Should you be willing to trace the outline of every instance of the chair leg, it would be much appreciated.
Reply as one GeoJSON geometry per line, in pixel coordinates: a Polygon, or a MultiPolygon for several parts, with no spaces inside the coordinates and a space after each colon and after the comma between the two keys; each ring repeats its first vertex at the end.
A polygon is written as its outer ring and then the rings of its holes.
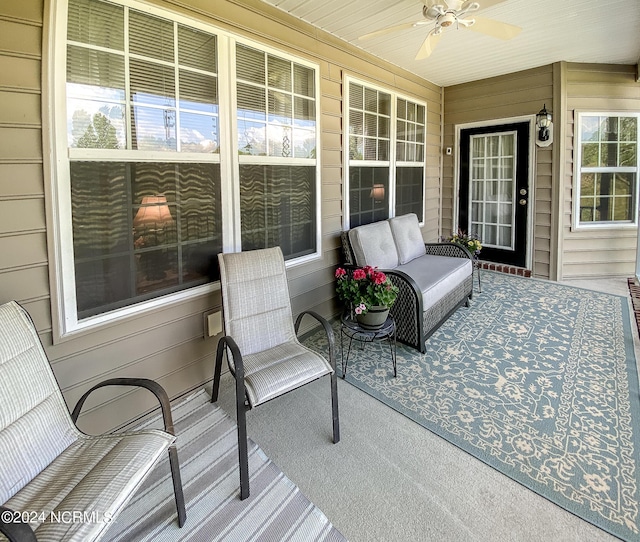
{"type": "Polygon", "coordinates": [[[214,376],[213,380],[212,389],[211,403],[217,402],[218,398],[220,384],[222,361],[224,350],[224,340],[219,340],[217,348],[216,358],[214,372],[214,376]]]}
{"type": "Polygon", "coordinates": [[[340,440],[339,415],[338,408],[338,399],[337,380],[337,376],[335,371],[330,375],[331,383],[332,409],[333,427],[333,442],[337,444],[340,440]]]}
{"type": "Polygon", "coordinates": [[[238,437],[239,471],[240,471],[240,499],[243,500],[249,497],[250,490],[249,485],[248,452],[246,422],[246,411],[244,401],[244,386],[243,383],[236,385],[236,403],[237,415],[238,437]]]}
{"type": "Polygon", "coordinates": [[[183,526],[186,520],[186,515],[185,502],[178,459],[176,446],[172,445],[168,449],[170,466],[171,471],[178,518],[179,527],[183,526]]]}

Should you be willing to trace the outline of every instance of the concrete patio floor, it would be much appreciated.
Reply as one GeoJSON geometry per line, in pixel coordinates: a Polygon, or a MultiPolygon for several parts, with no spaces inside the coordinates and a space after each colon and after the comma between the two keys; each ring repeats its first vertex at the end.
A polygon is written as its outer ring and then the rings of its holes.
{"type": "MultiPolygon", "coordinates": [[[[329,381],[323,379],[247,413],[248,434],[283,471],[329,518],[351,542],[394,541],[471,541],[488,542],[509,540],[538,542],[542,540],[612,542],[617,539],[538,495],[340,379],[339,386],[342,439],[338,445],[331,444],[329,381]]],[[[568,285],[628,296],[627,279],[623,277],[594,280],[566,281],[568,285]]],[[[233,383],[230,374],[223,376],[219,405],[235,418],[233,383]]],[[[632,325],[637,358],[639,341],[636,326],[632,325]]]]}

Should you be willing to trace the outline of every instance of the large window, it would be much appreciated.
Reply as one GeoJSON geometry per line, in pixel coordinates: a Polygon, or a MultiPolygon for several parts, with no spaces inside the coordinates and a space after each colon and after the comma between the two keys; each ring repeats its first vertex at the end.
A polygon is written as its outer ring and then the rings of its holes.
{"type": "Polygon", "coordinates": [[[388,91],[348,79],[348,155],[347,172],[348,227],[354,227],[410,212],[416,213],[420,221],[423,221],[424,194],[426,105],[407,100],[388,91]]]}
{"type": "Polygon", "coordinates": [[[238,118],[238,144],[240,180],[240,195],[242,226],[242,245],[245,250],[280,245],[287,259],[306,255],[315,251],[316,228],[315,219],[316,210],[315,185],[316,130],[315,75],[313,70],[303,65],[239,44],[237,48],[236,63],[238,118]]]}
{"type": "Polygon", "coordinates": [[[637,200],[640,165],[638,150],[640,139],[638,126],[639,114],[579,113],[577,126],[578,134],[577,142],[578,146],[576,184],[578,190],[575,226],[606,226],[637,223],[637,200]]]}
{"type": "Polygon", "coordinates": [[[53,102],[67,105],[53,112],[57,147],[55,200],[60,202],[56,241],[61,258],[57,265],[63,310],[63,333],[134,310],[141,303],[152,303],[159,297],[188,290],[195,293],[218,279],[217,254],[222,251],[281,246],[287,260],[300,260],[318,254],[317,73],[317,66],[244,42],[204,24],[130,1],[59,0],[58,9],[66,13],[66,35],[58,40],[56,59],[66,59],[65,69],[61,69],[53,102]]]}

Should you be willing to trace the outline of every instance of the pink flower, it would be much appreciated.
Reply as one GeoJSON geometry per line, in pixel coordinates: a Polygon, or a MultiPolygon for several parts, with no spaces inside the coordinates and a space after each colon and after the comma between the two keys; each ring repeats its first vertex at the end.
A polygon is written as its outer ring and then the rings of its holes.
{"type": "Polygon", "coordinates": [[[353,273],[353,279],[356,280],[362,280],[366,279],[366,272],[362,269],[356,269],[353,273]]]}
{"type": "Polygon", "coordinates": [[[335,272],[335,278],[340,278],[346,275],[346,270],[342,268],[337,268],[335,272]]]}
{"type": "Polygon", "coordinates": [[[355,313],[357,314],[361,314],[362,312],[362,310],[360,306],[357,306],[355,309],[355,313]]]}
{"type": "Polygon", "coordinates": [[[375,267],[368,266],[364,266],[363,269],[367,276],[373,276],[371,275],[375,273],[375,267]]]}
{"type": "Polygon", "coordinates": [[[386,280],[386,275],[382,272],[375,272],[373,275],[372,279],[374,283],[374,284],[379,285],[383,284],[386,280]]]}

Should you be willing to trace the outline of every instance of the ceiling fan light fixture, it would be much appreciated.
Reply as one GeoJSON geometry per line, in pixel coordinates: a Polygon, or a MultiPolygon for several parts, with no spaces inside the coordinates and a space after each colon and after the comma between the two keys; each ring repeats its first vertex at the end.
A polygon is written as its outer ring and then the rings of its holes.
{"type": "Polygon", "coordinates": [[[444,13],[442,6],[438,5],[430,6],[425,5],[423,8],[423,15],[426,19],[435,20],[444,13]]]}
{"type": "Polygon", "coordinates": [[[456,21],[456,17],[453,13],[447,12],[438,19],[438,23],[440,27],[446,28],[453,25],[456,21]]]}
{"type": "Polygon", "coordinates": [[[508,0],[422,0],[422,8],[423,20],[393,25],[359,36],[357,40],[365,40],[378,37],[402,30],[415,28],[424,25],[433,25],[417,53],[415,59],[422,60],[430,56],[443,32],[452,26],[457,29],[462,28],[469,28],[476,32],[488,35],[503,40],[507,40],[516,37],[522,29],[516,26],[481,17],[466,19],[466,14],[499,4],[508,0]]]}

